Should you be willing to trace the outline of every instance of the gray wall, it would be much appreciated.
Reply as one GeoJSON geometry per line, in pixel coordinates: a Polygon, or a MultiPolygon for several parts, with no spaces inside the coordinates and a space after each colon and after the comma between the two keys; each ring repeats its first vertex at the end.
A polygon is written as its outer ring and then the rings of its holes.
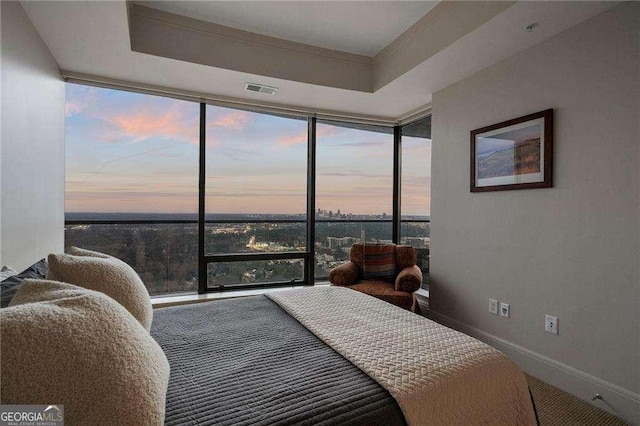
{"type": "Polygon", "coordinates": [[[63,251],[64,231],[64,110],[65,89],[57,64],[18,2],[1,1],[2,68],[1,73],[1,157],[0,263],[21,270],[53,251],[63,251]]]}
{"type": "Polygon", "coordinates": [[[640,3],[629,1],[544,42],[503,61],[433,95],[431,284],[430,307],[437,315],[474,328],[483,334],[545,357],[627,390],[627,396],[640,393],[640,91],[640,3]],[[555,109],[555,188],[471,194],[469,188],[470,130],[549,108],[555,109]],[[505,319],[488,313],[489,297],[511,304],[511,319],[505,319]],[[559,336],[544,333],[544,314],[559,316],[559,336]]]}

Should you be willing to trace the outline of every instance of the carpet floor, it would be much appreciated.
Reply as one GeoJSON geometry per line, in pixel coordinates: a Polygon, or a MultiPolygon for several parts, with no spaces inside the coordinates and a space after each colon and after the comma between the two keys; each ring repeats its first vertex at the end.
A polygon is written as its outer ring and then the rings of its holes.
{"type": "Polygon", "coordinates": [[[540,426],[567,426],[571,425],[602,426],[609,426],[628,425],[628,423],[619,418],[572,395],[531,376],[526,375],[527,379],[535,404],[540,424],[540,426]]]}

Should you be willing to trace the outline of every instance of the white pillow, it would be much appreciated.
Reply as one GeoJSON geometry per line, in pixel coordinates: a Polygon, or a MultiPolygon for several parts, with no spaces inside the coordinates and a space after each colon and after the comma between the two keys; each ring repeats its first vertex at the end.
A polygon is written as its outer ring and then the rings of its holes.
{"type": "MultiPolygon", "coordinates": [[[[79,256],[68,254],[49,254],[48,259],[49,269],[46,278],[50,280],[62,281],[104,293],[123,305],[149,332],[152,321],[153,311],[149,294],[144,284],[136,272],[124,262],[116,258],[98,253],[105,257],[98,257],[91,255],[83,254],[79,256]]],[[[84,254],[91,251],[81,250],[84,254]]]]}
{"type": "Polygon", "coordinates": [[[103,258],[116,258],[112,256],[104,253],[103,253],[91,250],[85,249],[80,248],[75,246],[71,246],[68,251],[67,249],[67,254],[69,254],[77,256],[83,256],[103,258]]]}
{"type": "Polygon", "coordinates": [[[72,425],[112,424],[117,425],[162,425],[164,420],[166,397],[169,375],[169,364],[161,348],[140,324],[125,308],[104,294],[61,282],[26,279],[11,302],[11,306],[0,311],[1,346],[0,367],[2,371],[2,380],[0,384],[0,403],[5,404],[36,404],[51,403],[64,405],[65,423],[72,425]]]}

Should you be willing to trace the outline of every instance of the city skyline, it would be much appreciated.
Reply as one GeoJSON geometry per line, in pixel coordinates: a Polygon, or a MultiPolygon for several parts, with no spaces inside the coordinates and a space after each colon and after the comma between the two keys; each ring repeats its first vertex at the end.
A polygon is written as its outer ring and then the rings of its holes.
{"type": "MultiPolygon", "coordinates": [[[[126,213],[198,213],[199,103],[67,83],[66,122],[66,194],[65,207],[67,212],[126,213]]],[[[273,214],[300,214],[306,212],[306,121],[207,105],[206,170],[206,213],[273,214]]],[[[392,135],[317,123],[317,140],[316,205],[328,210],[343,210],[358,215],[389,213],[392,209],[392,135]]],[[[429,215],[430,140],[405,137],[403,141],[403,215],[429,215]]]]}

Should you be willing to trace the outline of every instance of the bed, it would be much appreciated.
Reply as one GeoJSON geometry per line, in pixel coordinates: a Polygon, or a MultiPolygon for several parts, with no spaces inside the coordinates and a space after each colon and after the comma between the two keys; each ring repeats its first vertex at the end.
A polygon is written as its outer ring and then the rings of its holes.
{"type": "Polygon", "coordinates": [[[505,355],[485,344],[427,319],[353,290],[336,287],[320,287],[279,292],[267,295],[156,309],[151,332],[164,351],[171,367],[166,406],[165,425],[323,424],[328,425],[510,424],[527,425],[537,423],[524,375],[505,355]]]}

